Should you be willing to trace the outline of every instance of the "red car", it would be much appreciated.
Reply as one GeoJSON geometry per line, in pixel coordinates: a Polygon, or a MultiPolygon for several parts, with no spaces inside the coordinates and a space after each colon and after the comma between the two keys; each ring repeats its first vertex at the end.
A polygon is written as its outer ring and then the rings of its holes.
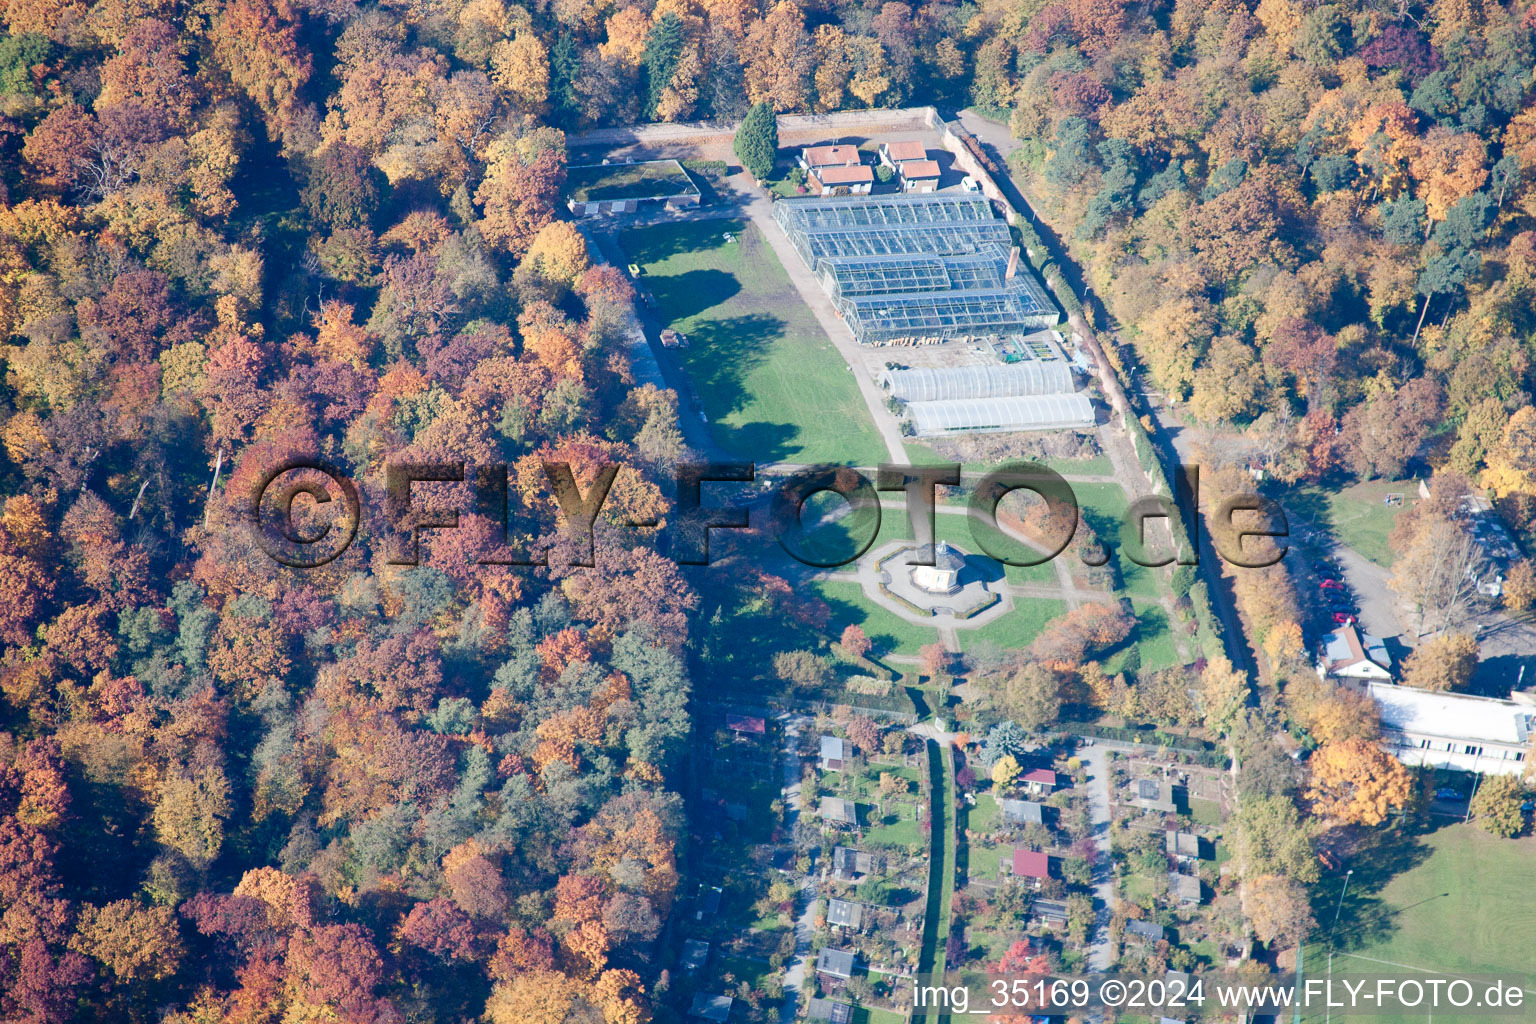
{"type": "Polygon", "coordinates": [[[1345,612],[1334,612],[1331,617],[1335,623],[1341,625],[1355,625],[1357,621],[1355,615],[1345,612]]]}
{"type": "Polygon", "coordinates": [[[1345,589],[1344,584],[1335,579],[1324,579],[1319,582],[1320,589],[1326,589],[1341,590],[1345,589]]]}

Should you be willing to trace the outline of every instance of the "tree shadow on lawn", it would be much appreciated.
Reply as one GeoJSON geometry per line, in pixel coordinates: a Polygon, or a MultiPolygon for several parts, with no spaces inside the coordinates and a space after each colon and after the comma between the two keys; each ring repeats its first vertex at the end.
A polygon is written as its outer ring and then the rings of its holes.
{"type": "MultiPolygon", "coordinates": [[[[1298,514],[1323,531],[1332,532],[1332,510],[1325,493],[1317,487],[1293,489],[1285,495],[1284,506],[1289,510],[1298,514]]],[[[1335,540],[1330,535],[1330,541],[1335,540]]]]}
{"type": "Polygon", "coordinates": [[[1390,938],[1399,927],[1397,918],[1410,907],[1393,908],[1380,894],[1393,879],[1423,863],[1432,852],[1419,834],[1407,833],[1395,828],[1371,835],[1356,849],[1349,862],[1352,871],[1345,891],[1343,873],[1333,873],[1314,886],[1312,897],[1313,918],[1317,923],[1317,938],[1327,940],[1331,936],[1332,944],[1339,950],[1358,950],[1378,945],[1390,938]]]}
{"type": "Polygon", "coordinates": [[[1177,652],[1177,646],[1171,634],[1172,625],[1166,611],[1160,604],[1154,603],[1138,612],[1124,597],[1108,598],[1103,603],[1112,606],[1118,602],[1129,611],[1133,619],[1133,626],[1124,640],[1110,648],[1103,650],[1097,657],[1101,660],[1106,660],[1123,651],[1136,650],[1139,657],[1145,658],[1144,645],[1153,639],[1165,636],[1177,652]]]}
{"type": "MultiPolygon", "coordinates": [[[[754,369],[771,359],[770,348],[784,334],[785,322],[776,317],[756,313],[697,324],[690,339],[695,353],[688,361],[689,371],[707,414],[716,421],[746,409],[752,394],[746,381],[754,369]]],[[[758,462],[783,461],[795,455],[801,429],[797,424],[751,420],[737,424],[717,425],[716,436],[721,446],[737,455],[758,462]]]]}
{"type": "MultiPolygon", "coordinates": [[[[734,275],[718,269],[696,269],[674,275],[651,277],[649,286],[657,301],[658,307],[671,317],[671,323],[679,323],[731,299],[741,291],[741,285],[734,275]]],[[[695,334],[702,341],[710,331],[708,325],[697,325],[690,334],[690,344],[695,343],[695,334]]]]}
{"type": "MultiPolygon", "coordinates": [[[[865,609],[856,603],[828,596],[824,592],[821,596],[830,608],[829,632],[841,632],[840,623],[856,623],[863,622],[865,617],[865,609]]],[[[902,642],[901,638],[880,631],[866,624],[862,626],[872,645],[872,650],[876,656],[884,656],[899,648],[902,642]]]]}
{"type": "Polygon", "coordinates": [[[642,265],[649,265],[677,255],[699,252],[722,247],[724,233],[730,233],[738,238],[751,227],[746,220],[706,220],[679,224],[666,224],[648,228],[638,228],[623,232],[620,236],[621,245],[633,261],[642,265]]]}

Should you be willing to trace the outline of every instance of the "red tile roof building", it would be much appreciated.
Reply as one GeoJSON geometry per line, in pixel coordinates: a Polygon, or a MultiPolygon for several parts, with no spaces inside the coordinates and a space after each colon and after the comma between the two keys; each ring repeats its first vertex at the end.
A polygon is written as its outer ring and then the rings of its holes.
{"type": "Polygon", "coordinates": [[[843,144],[804,148],[802,152],[802,163],[808,168],[843,166],[853,166],[859,164],[861,159],[857,147],[843,144]]]}
{"type": "Polygon", "coordinates": [[[900,164],[909,161],[924,161],[927,157],[927,151],[923,143],[917,140],[901,140],[886,143],[885,150],[890,162],[900,164]]]}
{"type": "Polygon", "coordinates": [[[1014,848],[1012,859],[1013,875],[1020,878],[1044,879],[1049,877],[1049,856],[1045,852],[1027,850],[1020,848],[1014,848]]]}

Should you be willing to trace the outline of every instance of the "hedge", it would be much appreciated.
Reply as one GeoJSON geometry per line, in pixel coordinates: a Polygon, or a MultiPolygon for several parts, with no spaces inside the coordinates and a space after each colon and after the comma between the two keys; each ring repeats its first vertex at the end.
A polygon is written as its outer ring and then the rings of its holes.
{"type": "Polygon", "coordinates": [[[1208,767],[1223,768],[1227,763],[1227,755],[1208,742],[1169,734],[1156,730],[1149,733],[1141,730],[1111,727],[1094,724],[1073,724],[1069,725],[1072,733],[1131,744],[1134,743],[1146,749],[1166,748],[1187,756],[1208,767]]]}
{"type": "Polygon", "coordinates": [[[986,610],[999,602],[1001,599],[1000,595],[996,593],[989,593],[990,599],[975,607],[962,613],[956,613],[955,618],[962,620],[968,619],[986,610]]]}
{"type": "Polygon", "coordinates": [[[930,617],[934,614],[933,610],[919,606],[908,600],[889,588],[885,583],[880,583],[882,593],[908,608],[915,613],[930,617]]]}
{"type": "Polygon", "coordinates": [[[725,175],[728,165],[726,161],[714,160],[683,160],[681,165],[688,170],[703,175],[725,175]]]}

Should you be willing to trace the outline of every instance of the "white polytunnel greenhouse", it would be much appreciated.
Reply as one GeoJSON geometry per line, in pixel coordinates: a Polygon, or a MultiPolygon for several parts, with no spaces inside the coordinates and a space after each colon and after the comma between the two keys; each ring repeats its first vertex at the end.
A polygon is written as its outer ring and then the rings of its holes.
{"type": "Polygon", "coordinates": [[[907,407],[916,435],[927,436],[964,432],[1015,431],[1092,427],[1096,421],[1092,402],[1085,394],[1074,393],[1036,396],[1014,396],[957,400],[911,402],[907,407]]]}
{"type": "Polygon", "coordinates": [[[1067,394],[1076,390],[1070,366],[1063,361],[1028,361],[1011,364],[977,365],[935,368],[887,369],[881,376],[881,385],[896,399],[907,402],[921,402],[942,400],[1067,394]]]}

